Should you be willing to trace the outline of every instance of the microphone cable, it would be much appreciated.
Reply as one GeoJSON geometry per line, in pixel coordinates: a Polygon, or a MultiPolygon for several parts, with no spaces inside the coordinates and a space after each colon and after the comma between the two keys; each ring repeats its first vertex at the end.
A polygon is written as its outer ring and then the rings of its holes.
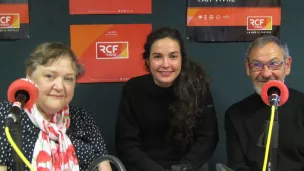
{"type": "Polygon", "coordinates": [[[10,143],[13,148],[17,154],[26,165],[31,171],[35,171],[35,170],[27,159],[18,147],[11,136],[9,129],[9,128],[7,125],[5,128],[5,133],[9,143],[10,143]]]}

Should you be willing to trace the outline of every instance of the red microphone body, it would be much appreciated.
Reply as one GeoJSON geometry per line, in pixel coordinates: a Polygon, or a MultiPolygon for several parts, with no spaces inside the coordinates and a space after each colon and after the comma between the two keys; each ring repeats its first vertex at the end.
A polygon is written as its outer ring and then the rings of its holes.
{"type": "Polygon", "coordinates": [[[261,93],[261,97],[264,103],[270,106],[274,105],[276,106],[280,106],[287,102],[289,96],[289,92],[287,87],[282,81],[276,80],[271,80],[264,84],[264,85],[262,88],[261,93]]]}
{"type": "Polygon", "coordinates": [[[27,79],[22,78],[15,81],[9,86],[7,96],[8,94],[8,99],[11,104],[12,102],[12,106],[11,108],[8,117],[7,115],[7,119],[11,118],[14,122],[18,122],[17,121],[16,115],[19,115],[23,107],[25,109],[29,109],[33,106],[37,99],[39,94],[38,88],[34,85],[34,83],[27,79]]]}

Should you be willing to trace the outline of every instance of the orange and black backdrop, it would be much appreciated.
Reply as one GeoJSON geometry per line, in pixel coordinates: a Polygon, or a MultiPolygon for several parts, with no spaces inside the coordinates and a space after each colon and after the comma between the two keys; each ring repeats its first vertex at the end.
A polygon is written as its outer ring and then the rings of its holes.
{"type": "Polygon", "coordinates": [[[281,0],[188,0],[187,13],[187,33],[188,39],[198,42],[207,42],[240,41],[251,41],[263,35],[273,35],[279,37],[280,33],[281,15],[281,0]]]}

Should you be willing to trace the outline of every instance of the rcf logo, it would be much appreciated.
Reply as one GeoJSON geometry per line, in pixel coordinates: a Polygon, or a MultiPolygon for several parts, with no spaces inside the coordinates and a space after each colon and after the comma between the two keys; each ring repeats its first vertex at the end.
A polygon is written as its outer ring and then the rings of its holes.
{"type": "Polygon", "coordinates": [[[128,58],[128,42],[96,42],[96,59],[124,59],[128,58]]]}
{"type": "Polygon", "coordinates": [[[247,30],[272,30],[272,17],[270,16],[248,16],[247,19],[247,30]]]}
{"type": "Polygon", "coordinates": [[[0,12],[0,28],[20,28],[20,23],[19,14],[1,14],[0,12]]]}

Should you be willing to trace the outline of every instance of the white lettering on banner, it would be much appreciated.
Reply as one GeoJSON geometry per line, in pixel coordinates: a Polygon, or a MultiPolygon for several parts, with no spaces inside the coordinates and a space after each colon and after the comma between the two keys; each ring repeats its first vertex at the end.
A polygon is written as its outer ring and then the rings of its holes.
{"type": "Polygon", "coordinates": [[[260,27],[264,22],[264,19],[250,19],[250,24],[251,22],[252,26],[256,26],[260,27]]]}
{"type": "Polygon", "coordinates": [[[0,22],[1,24],[5,24],[9,23],[10,19],[11,21],[11,16],[1,16],[0,18],[0,22]]]}
{"type": "Polygon", "coordinates": [[[96,42],[96,59],[125,59],[129,58],[128,53],[129,49],[128,44],[128,42],[96,42]]]}
{"type": "Polygon", "coordinates": [[[104,46],[106,45],[101,45],[99,46],[101,51],[104,53],[111,54],[115,54],[116,50],[117,52],[118,46],[119,45],[110,45],[104,46]]]}

